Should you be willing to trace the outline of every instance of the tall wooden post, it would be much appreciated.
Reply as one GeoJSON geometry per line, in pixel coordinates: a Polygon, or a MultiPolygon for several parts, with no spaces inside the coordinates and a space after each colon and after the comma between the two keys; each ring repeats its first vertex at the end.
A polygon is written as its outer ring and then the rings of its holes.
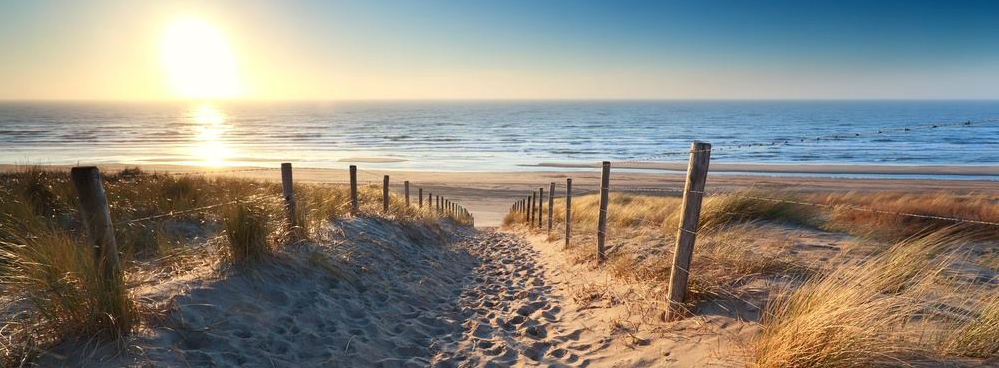
{"type": "Polygon", "coordinates": [[[606,225],[607,209],[608,203],[610,167],[610,162],[605,160],[602,164],[602,169],[600,193],[600,202],[598,218],[597,241],[597,255],[598,263],[601,263],[606,260],[605,249],[606,225]]]}
{"type": "Polygon", "coordinates": [[[383,212],[388,212],[389,206],[389,175],[384,175],[383,180],[383,212]]]}
{"type": "Polygon", "coordinates": [[[410,205],[410,194],[409,181],[404,181],[404,185],[405,205],[407,209],[408,209],[410,205]]]}
{"type": "Polygon", "coordinates": [[[418,190],[418,200],[419,208],[423,209],[423,190],[424,189],[420,188],[418,190]]]}
{"type": "Polygon", "coordinates": [[[294,193],[292,167],[292,163],[281,163],[282,184],[283,194],[288,228],[289,234],[294,234],[293,232],[298,226],[296,212],[296,203],[294,193]]]}
{"type": "Polygon", "coordinates": [[[350,213],[353,215],[357,214],[359,208],[358,201],[357,178],[357,167],[354,165],[349,165],[350,189],[350,194],[351,206],[350,213]]]}
{"type": "Polygon", "coordinates": [[[538,212],[537,225],[540,230],[543,225],[543,221],[544,215],[543,217],[544,203],[544,187],[539,188],[538,205],[538,212]]]}
{"type": "Polygon", "coordinates": [[[565,247],[568,247],[570,243],[571,230],[572,218],[572,208],[571,204],[572,196],[572,179],[567,177],[566,181],[565,218],[565,247]]]}
{"type": "Polygon", "coordinates": [[[555,182],[551,182],[549,188],[548,215],[547,227],[548,229],[548,234],[550,237],[553,226],[553,216],[554,212],[553,210],[554,206],[555,190],[555,182]]]}
{"type": "Polygon", "coordinates": [[[123,281],[115,237],[108,204],[99,169],[92,167],[75,167],[71,169],[71,178],[79,198],[79,210],[92,247],[92,256],[99,273],[99,277],[106,287],[121,287],[123,281]]]}
{"type": "Polygon", "coordinates": [[[682,217],[678,231],[668,293],[668,301],[667,320],[676,320],[683,316],[682,304],[686,296],[692,254],[697,232],[701,205],[709,166],[711,144],[696,141],[692,142],[685,186],[682,203],[682,217]]]}

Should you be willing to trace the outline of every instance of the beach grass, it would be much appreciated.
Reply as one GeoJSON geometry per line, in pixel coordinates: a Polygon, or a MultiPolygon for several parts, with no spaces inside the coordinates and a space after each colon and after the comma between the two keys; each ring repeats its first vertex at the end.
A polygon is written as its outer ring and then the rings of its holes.
{"type": "MultiPolygon", "coordinates": [[[[67,172],[28,166],[0,174],[0,286],[3,290],[5,308],[18,313],[4,315],[0,332],[0,358],[6,364],[21,364],[51,346],[69,338],[114,340],[134,330],[143,317],[139,314],[145,309],[134,300],[120,276],[109,281],[98,272],[77,209],[78,203],[67,172]]],[[[232,177],[216,177],[208,175],[164,175],[133,168],[104,174],[103,179],[125,279],[133,272],[141,272],[138,266],[172,261],[170,256],[179,247],[217,244],[219,249],[208,253],[223,267],[249,267],[266,259],[289,241],[279,183],[232,177]]],[[[349,216],[349,187],[343,186],[296,184],[297,222],[301,225],[302,237],[295,241],[307,240],[332,219],[349,216]]],[[[381,212],[381,187],[363,185],[359,190],[360,216],[382,217],[398,221],[436,221],[444,219],[438,213],[406,207],[400,196],[392,195],[389,214],[381,212]]]]}
{"type": "MultiPolygon", "coordinates": [[[[978,209],[993,203],[988,197],[941,193],[878,195],[851,193],[826,194],[752,191],[707,196],[703,203],[697,243],[692,262],[697,268],[690,280],[686,306],[691,310],[706,300],[742,299],[740,286],[752,279],[783,280],[764,302],[758,323],[762,329],[748,345],[748,365],[760,367],[835,367],[908,366],[967,358],[992,358],[999,352],[999,292],[990,284],[980,285],[945,277],[961,264],[992,265],[988,253],[980,258],[970,257],[969,249],[994,239],[995,229],[943,220],[867,213],[848,217],[844,205],[857,206],[868,200],[883,200],[876,205],[890,211],[990,220],[999,220],[992,208],[978,209]],[[866,251],[855,253],[853,245],[827,254],[821,263],[795,256],[787,231],[850,233],[866,251]],[[832,205],[828,207],[797,205],[801,200],[832,205]]],[[[654,304],[665,296],[678,224],[680,198],[611,194],[608,213],[608,259],[602,267],[597,264],[593,245],[599,202],[597,194],[573,198],[573,242],[564,252],[572,263],[598,266],[619,282],[646,286],[654,304]]],[[[545,230],[525,226],[520,213],[511,213],[505,218],[503,227],[534,234],[545,230]]],[[[555,222],[564,222],[564,205],[555,205],[555,222]]],[[[624,303],[650,303],[649,299],[624,303]]]]}

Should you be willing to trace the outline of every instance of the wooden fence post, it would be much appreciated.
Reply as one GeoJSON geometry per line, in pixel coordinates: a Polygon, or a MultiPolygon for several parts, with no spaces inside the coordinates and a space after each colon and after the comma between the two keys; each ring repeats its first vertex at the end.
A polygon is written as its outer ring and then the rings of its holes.
{"type": "Polygon", "coordinates": [[[570,243],[572,216],[571,210],[572,210],[571,202],[572,198],[572,179],[567,177],[566,182],[566,198],[565,203],[566,207],[565,212],[565,247],[568,247],[570,243]]]}
{"type": "Polygon", "coordinates": [[[287,220],[288,230],[290,234],[295,234],[294,232],[298,226],[296,212],[296,203],[294,193],[292,167],[292,163],[281,163],[282,186],[287,220]]]}
{"type": "Polygon", "coordinates": [[[553,216],[554,212],[553,210],[554,206],[555,190],[555,182],[551,182],[549,191],[548,212],[548,220],[547,224],[548,230],[548,234],[550,237],[553,226],[553,216]]]}
{"type": "Polygon", "coordinates": [[[349,165],[350,189],[350,193],[351,207],[350,211],[351,215],[356,215],[359,207],[358,202],[357,179],[357,167],[354,165],[349,165]]]}
{"type": "Polygon", "coordinates": [[[405,203],[407,210],[410,206],[410,194],[409,181],[404,181],[405,203]]]}
{"type": "Polygon", "coordinates": [[[700,211],[710,158],[711,144],[695,141],[691,145],[687,175],[681,208],[682,218],[679,226],[668,292],[668,301],[667,320],[677,320],[683,316],[682,304],[686,296],[692,254],[698,227],[700,211]]]}
{"type": "Polygon", "coordinates": [[[384,175],[383,180],[383,212],[388,212],[389,206],[389,179],[390,181],[389,175],[384,175]]]}
{"type": "Polygon", "coordinates": [[[534,227],[535,209],[537,207],[535,202],[536,194],[532,192],[531,196],[531,200],[529,219],[529,227],[533,228],[534,227]]]}
{"type": "Polygon", "coordinates": [[[420,188],[418,190],[418,200],[419,208],[423,209],[423,190],[424,189],[420,188]]]}
{"type": "Polygon", "coordinates": [[[524,222],[528,222],[529,216],[529,208],[530,206],[529,197],[526,197],[522,200],[524,204],[523,205],[522,214],[524,218],[524,222]]]}
{"type": "Polygon", "coordinates": [[[544,204],[544,187],[539,188],[538,205],[538,213],[537,224],[539,229],[541,229],[543,225],[543,220],[544,214],[543,216],[544,204]]]}
{"type": "Polygon", "coordinates": [[[599,264],[606,260],[605,249],[606,228],[609,187],[610,164],[609,160],[602,162],[602,169],[600,193],[600,200],[597,235],[597,258],[599,264]]]}
{"type": "Polygon", "coordinates": [[[106,287],[123,287],[122,275],[112,221],[110,215],[106,195],[98,167],[75,167],[71,169],[71,178],[79,198],[80,214],[92,247],[92,256],[99,273],[99,277],[106,287]]]}

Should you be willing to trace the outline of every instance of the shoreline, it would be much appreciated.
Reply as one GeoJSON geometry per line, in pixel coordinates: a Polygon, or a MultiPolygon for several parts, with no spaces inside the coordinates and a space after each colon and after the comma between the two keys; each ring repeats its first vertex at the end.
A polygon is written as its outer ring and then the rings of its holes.
{"type": "MultiPolygon", "coordinates": [[[[711,171],[729,173],[780,174],[857,174],[880,175],[928,175],[999,176],[999,165],[895,165],[873,164],[763,164],[741,163],[711,163],[710,167],[711,171]]],[[[614,168],[629,169],[685,172],[687,168],[687,163],[637,162],[629,162],[611,163],[614,168]]],[[[586,163],[542,162],[532,167],[551,168],[600,168],[600,162],[586,163]]]]}

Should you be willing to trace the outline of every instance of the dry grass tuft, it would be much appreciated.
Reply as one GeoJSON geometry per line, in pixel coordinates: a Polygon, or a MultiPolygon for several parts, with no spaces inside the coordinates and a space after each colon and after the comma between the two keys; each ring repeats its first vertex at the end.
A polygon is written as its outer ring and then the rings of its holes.
{"type": "Polygon", "coordinates": [[[948,261],[948,257],[940,254],[942,249],[954,249],[954,244],[966,241],[945,231],[897,243],[884,253],[858,262],[841,266],[815,277],[794,289],[787,289],[767,306],[762,322],[762,330],[752,343],[752,364],[759,367],[839,367],[910,366],[912,361],[931,360],[932,347],[918,336],[935,329],[920,320],[932,306],[926,294],[938,274],[948,261]],[[922,334],[912,334],[916,329],[922,334]]]}
{"type": "Polygon", "coordinates": [[[247,204],[241,203],[229,206],[224,210],[222,223],[225,239],[222,255],[222,259],[227,265],[241,267],[254,264],[264,260],[271,254],[271,243],[268,238],[274,231],[274,224],[262,208],[247,204]]]}
{"type": "Polygon", "coordinates": [[[999,355],[999,292],[992,290],[992,297],[981,301],[976,304],[971,316],[964,323],[959,323],[951,333],[947,334],[943,344],[946,353],[979,358],[993,358],[999,355]]]}
{"type": "Polygon", "coordinates": [[[17,302],[26,303],[32,307],[4,325],[4,343],[0,346],[5,363],[24,360],[39,346],[43,347],[57,342],[68,336],[91,336],[114,339],[132,330],[136,321],[134,309],[121,278],[105,280],[97,268],[87,245],[82,241],[57,230],[50,230],[45,233],[36,231],[29,236],[0,241],[0,280],[5,292],[14,297],[17,302]]]}
{"type": "MultiPolygon", "coordinates": [[[[963,195],[951,193],[869,193],[847,192],[810,195],[809,200],[827,204],[865,207],[899,213],[908,213],[999,222],[999,198],[992,196],[972,194],[963,195]]],[[[851,210],[844,207],[840,207],[827,212],[824,224],[827,229],[892,241],[951,226],[955,222],[898,215],[851,210]]],[[[990,225],[969,224],[965,230],[981,235],[986,239],[993,240],[999,239],[999,233],[990,225]]]]}

